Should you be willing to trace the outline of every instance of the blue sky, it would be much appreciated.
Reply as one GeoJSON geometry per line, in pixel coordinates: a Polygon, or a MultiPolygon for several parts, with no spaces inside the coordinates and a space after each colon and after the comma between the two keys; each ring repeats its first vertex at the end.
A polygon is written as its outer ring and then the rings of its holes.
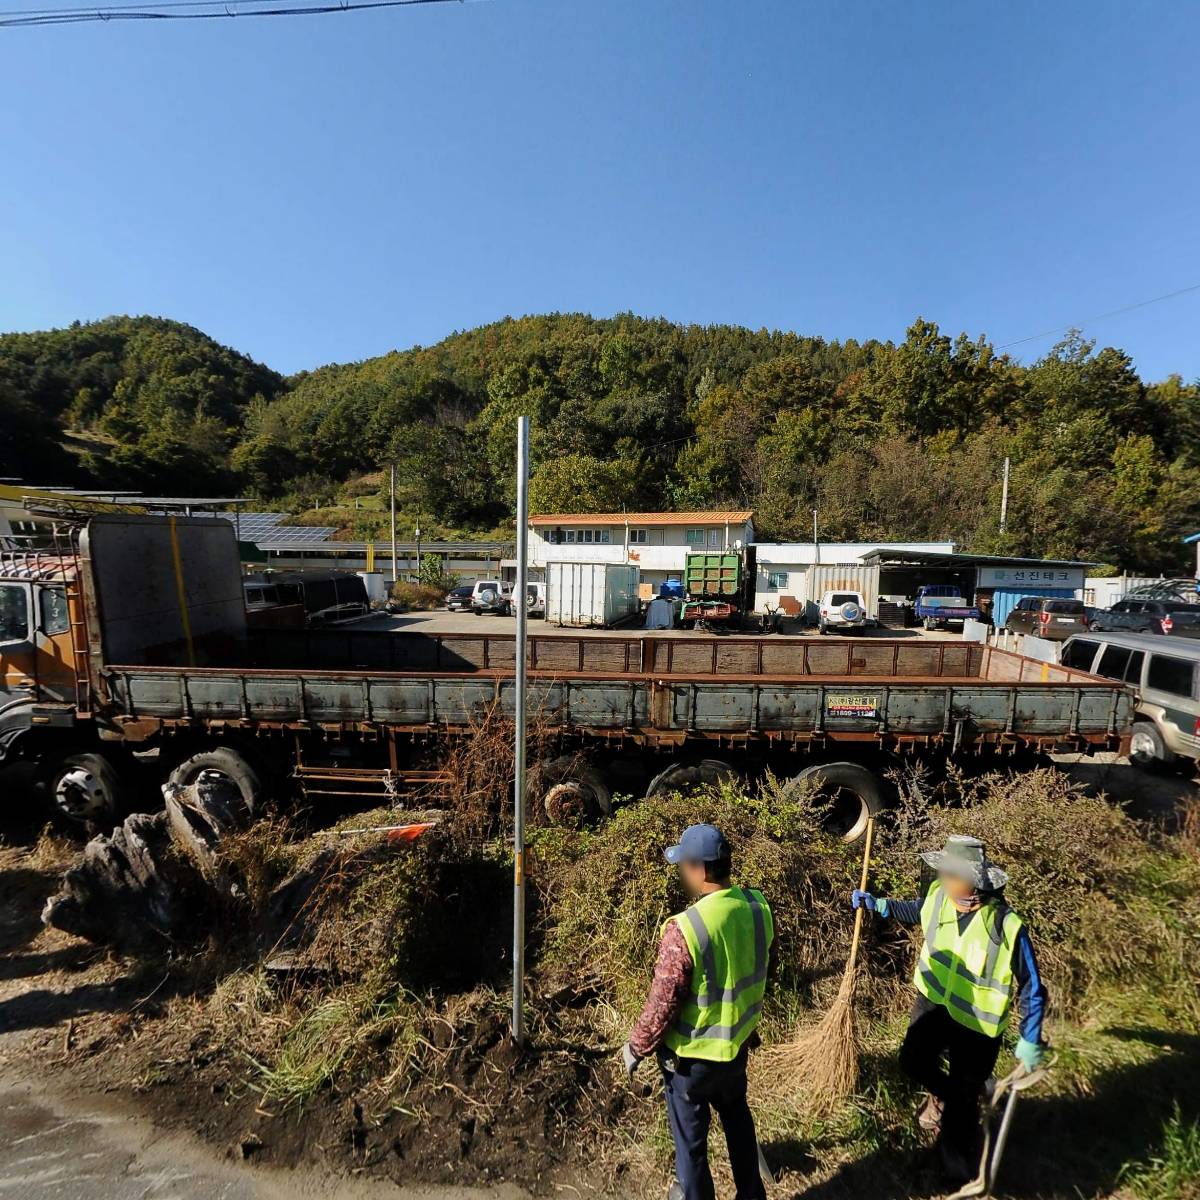
{"type": "MultiPolygon", "coordinates": [[[[0,329],[36,329],[118,312],[163,314],[187,321],[284,372],[372,355],[501,317],[548,310],[620,311],[843,337],[900,338],[916,314],[1003,344],[1200,282],[1200,7],[1193,3],[825,3],[692,0],[487,0],[481,2],[291,19],[96,25],[0,30],[0,106],[6,114],[0,193],[0,329]]],[[[1200,291],[1085,327],[1090,336],[1127,349],[1147,377],[1200,376],[1200,291]]],[[[1025,360],[1040,356],[1053,337],[1012,348],[1025,360]]]]}

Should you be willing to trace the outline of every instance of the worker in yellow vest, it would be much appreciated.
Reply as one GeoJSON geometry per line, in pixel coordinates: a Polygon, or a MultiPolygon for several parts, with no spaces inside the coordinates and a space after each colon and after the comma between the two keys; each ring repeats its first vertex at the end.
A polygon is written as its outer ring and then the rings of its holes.
{"type": "Polygon", "coordinates": [[[765,1200],[754,1122],[747,1101],[746,1059],[760,1017],[774,939],[773,914],[760,892],[731,885],[732,852],[724,836],[713,825],[694,825],[685,830],[678,844],[665,850],[666,861],[678,867],[684,886],[696,903],[664,923],[650,995],[623,1049],[623,1063],[630,1079],[642,1059],[656,1053],[665,1084],[669,1122],[675,1147],[676,1176],[669,1193],[670,1200],[714,1200],[714,1187],[706,1153],[712,1109],[718,1113],[725,1136],[738,1200],[765,1200]]]}
{"type": "Polygon", "coordinates": [[[923,927],[924,940],[914,975],[917,996],[900,1054],[901,1067],[930,1093],[918,1115],[921,1127],[937,1134],[943,1165],[951,1181],[962,1182],[977,1176],[982,1143],[978,1104],[995,1065],[1015,994],[1021,1019],[1015,1056],[1029,1072],[1044,1060],[1042,1029],[1047,1000],[1026,926],[1003,898],[1008,875],[988,859],[984,844],[977,838],[952,834],[941,849],[920,855],[938,874],[922,901],[878,898],[857,889],[852,895],[852,907],[862,906],[884,919],[923,927]]]}

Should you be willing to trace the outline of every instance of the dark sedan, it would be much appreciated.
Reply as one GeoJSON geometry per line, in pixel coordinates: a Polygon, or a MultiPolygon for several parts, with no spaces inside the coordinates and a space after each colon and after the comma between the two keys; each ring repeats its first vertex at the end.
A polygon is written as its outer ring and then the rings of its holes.
{"type": "Polygon", "coordinates": [[[1096,632],[1127,632],[1195,638],[1200,638],[1200,606],[1177,601],[1147,598],[1127,597],[1114,604],[1109,610],[1097,610],[1090,627],[1096,632]]]}
{"type": "Polygon", "coordinates": [[[470,603],[473,592],[473,583],[453,588],[446,596],[445,607],[451,611],[465,611],[470,607],[470,603]]]}

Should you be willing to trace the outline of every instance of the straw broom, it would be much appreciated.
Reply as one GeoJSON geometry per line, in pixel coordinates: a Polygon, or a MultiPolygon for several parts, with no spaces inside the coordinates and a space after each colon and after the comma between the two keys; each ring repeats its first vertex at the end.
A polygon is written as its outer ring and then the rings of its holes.
{"type": "MultiPolygon", "coordinates": [[[[857,974],[857,962],[865,909],[861,906],[856,910],[850,953],[837,994],[825,1015],[816,1026],[798,1027],[793,1041],[764,1049],[762,1067],[768,1085],[778,1092],[798,1090],[804,1093],[811,1106],[819,1111],[828,1111],[854,1092],[858,1082],[859,1064],[854,1002],[857,974]]],[[[874,831],[874,818],[868,818],[860,884],[860,890],[866,891],[874,831]]]]}

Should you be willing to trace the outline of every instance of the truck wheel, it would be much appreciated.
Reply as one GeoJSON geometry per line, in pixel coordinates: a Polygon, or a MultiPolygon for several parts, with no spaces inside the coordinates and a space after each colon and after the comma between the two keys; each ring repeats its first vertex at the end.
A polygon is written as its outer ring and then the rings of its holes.
{"type": "Polygon", "coordinates": [[[56,810],[73,824],[109,829],[118,822],[124,806],[125,790],[115,767],[104,755],[94,752],[83,752],[65,756],[55,764],[45,778],[46,789],[56,810]]]}
{"type": "Polygon", "coordinates": [[[1144,770],[1151,771],[1164,769],[1173,762],[1175,755],[1166,748],[1162,738],[1156,726],[1150,722],[1140,721],[1133,724],[1131,735],[1129,755],[1131,763],[1144,770]]]}
{"type": "Polygon", "coordinates": [[[827,627],[824,621],[822,620],[818,622],[818,634],[823,637],[827,632],[827,627]]]}
{"type": "Polygon", "coordinates": [[[646,791],[646,798],[677,792],[687,792],[704,785],[717,783],[738,776],[735,768],[727,761],[712,759],[704,759],[696,763],[674,763],[653,778],[646,791]]]}
{"type": "Polygon", "coordinates": [[[932,631],[936,629],[936,622],[931,618],[927,617],[923,619],[923,628],[927,631],[932,631]]]}
{"type": "Polygon", "coordinates": [[[535,803],[540,803],[551,822],[557,825],[576,827],[610,814],[612,810],[611,792],[600,773],[575,756],[565,756],[533,765],[530,770],[527,787],[529,795],[535,803]]]}
{"type": "Polygon", "coordinates": [[[855,842],[865,834],[868,820],[878,815],[884,807],[885,799],[881,782],[877,775],[860,765],[847,762],[837,762],[811,766],[803,770],[785,785],[785,796],[789,789],[814,780],[818,795],[826,800],[829,807],[825,822],[826,828],[847,843],[855,842]]]}
{"type": "Polygon", "coordinates": [[[181,787],[186,787],[207,776],[213,776],[227,780],[239,790],[248,816],[252,821],[261,809],[265,798],[265,788],[259,772],[239,751],[227,746],[219,746],[194,754],[177,765],[169,777],[169,782],[181,787]]]}

